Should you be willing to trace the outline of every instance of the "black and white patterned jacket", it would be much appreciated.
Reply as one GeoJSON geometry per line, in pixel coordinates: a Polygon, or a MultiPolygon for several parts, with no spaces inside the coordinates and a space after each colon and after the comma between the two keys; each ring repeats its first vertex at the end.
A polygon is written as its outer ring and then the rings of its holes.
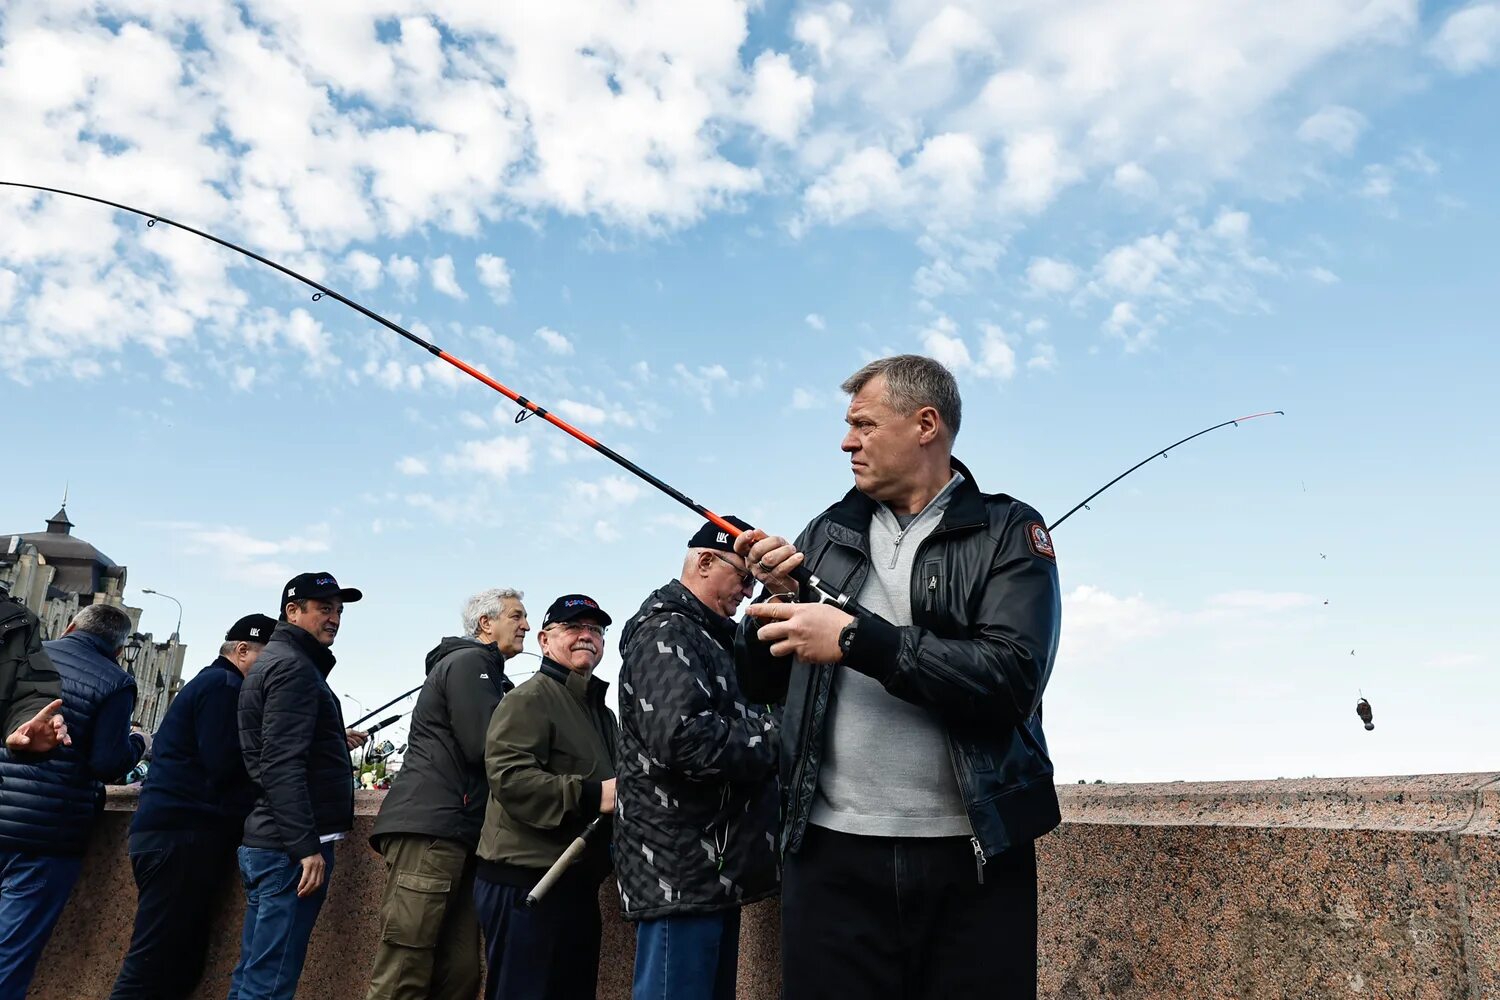
{"type": "Polygon", "coordinates": [[[617,798],[614,829],[615,861],[624,917],[633,920],[683,913],[710,913],[738,907],[775,893],[780,882],[776,832],[779,822],[777,725],[767,706],[747,704],[736,679],[732,651],[734,622],[712,612],[675,580],[651,594],[623,629],[617,798]]]}

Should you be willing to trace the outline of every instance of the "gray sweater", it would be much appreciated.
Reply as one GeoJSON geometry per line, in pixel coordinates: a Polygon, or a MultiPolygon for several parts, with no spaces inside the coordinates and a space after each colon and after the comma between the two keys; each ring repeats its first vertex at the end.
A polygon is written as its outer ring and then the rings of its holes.
{"type": "MultiPolygon", "coordinates": [[[[930,710],[891,696],[878,681],[841,665],[835,669],[824,756],[810,821],[817,826],[857,835],[897,837],[971,836],[972,832],[954,774],[945,728],[930,710]]],[[[862,606],[898,626],[912,625],[911,584],[916,553],[938,524],[962,475],[957,472],[943,489],[905,528],[887,505],[878,505],[870,526],[871,570],[856,598],[862,606]]]]}

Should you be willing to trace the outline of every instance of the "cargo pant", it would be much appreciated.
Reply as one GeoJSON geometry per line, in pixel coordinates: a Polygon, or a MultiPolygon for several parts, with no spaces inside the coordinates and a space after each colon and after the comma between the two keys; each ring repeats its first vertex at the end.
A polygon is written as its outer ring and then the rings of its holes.
{"type": "Polygon", "coordinates": [[[393,834],[378,838],[377,847],[385,860],[387,876],[380,914],[380,936],[374,961],[368,1000],[475,1000],[481,983],[479,926],[472,897],[476,858],[459,843],[429,836],[393,834]]]}

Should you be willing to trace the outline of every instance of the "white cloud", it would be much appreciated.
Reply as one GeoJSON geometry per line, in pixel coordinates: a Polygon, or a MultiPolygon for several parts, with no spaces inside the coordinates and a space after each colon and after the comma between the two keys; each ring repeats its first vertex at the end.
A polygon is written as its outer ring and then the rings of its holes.
{"type": "Polygon", "coordinates": [[[805,316],[804,320],[807,326],[816,331],[824,331],[826,328],[826,323],[823,317],[817,313],[810,313],[805,316]]]}
{"type": "Polygon", "coordinates": [[[257,369],[252,366],[234,366],[231,384],[236,391],[247,392],[252,388],[257,376],[257,369]]]}
{"type": "Polygon", "coordinates": [[[1468,74],[1488,66],[1500,59],[1500,4],[1488,2],[1469,5],[1451,14],[1428,45],[1428,52],[1455,74],[1468,74]]]}
{"type": "Polygon", "coordinates": [[[593,527],[594,534],[600,541],[607,542],[617,541],[621,536],[620,532],[607,522],[603,520],[596,520],[593,527]]]}
{"type": "Polygon", "coordinates": [[[814,390],[798,387],[793,390],[789,405],[794,410],[810,410],[823,408],[831,405],[835,400],[831,395],[821,394],[814,390]]]}
{"type": "Polygon", "coordinates": [[[393,254],[386,263],[386,270],[403,290],[408,290],[420,275],[420,267],[414,258],[393,254]]]}
{"type": "Polygon", "coordinates": [[[625,506],[638,500],[644,493],[644,489],[638,480],[619,475],[610,475],[596,481],[573,481],[569,487],[574,496],[588,504],[596,506],[625,506]]]}
{"type": "Polygon", "coordinates": [[[798,74],[785,54],[764,52],[756,58],[751,70],[752,79],[741,110],[742,117],[765,134],[783,143],[791,143],[797,136],[812,112],[815,88],[814,80],[798,74]]]}
{"type": "Polygon", "coordinates": [[[702,366],[692,369],[680,362],[673,366],[674,380],[683,390],[698,397],[705,410],[710,412],[714,411],[714,399],[719,396],[734,396],[738,394],[739,384],[730,382],[728,370],[718,364],[702,366]]]}
{"type": "Polygon", "coordinates": [[[556,411],[565,419],[572,423],[582,425],[598,425],[607,422],[608,414],[603,408],[570,399],[563,399],[555,407],[556,411]]]}
{"type": "Polygon", "coordinates": [[[260,538],[241,528],[188,522],[166,525],[172,529],[170,536],[179,540],[186,554],[215,560],[226,578],[255,587],[278,587],[297,572],[288,557],[318,555],[331,551],[331,529],[327,523],[312,524],[299,531],[298,536],[277,540],[260,538]]]}
{"type": "Polygon", "coordinates": [[[1297,130],[1297,137],[1307,143],[1323,145],[1342,155],[1351,152],[1367,125],[1365,117],[1353,109],[1343,106],[1333,105],[1322,109],[1304,120],[1297,130]]]}
{"type": "Polygon", "coordinates": [[[1029,371],[1050,372],[1056,370],[1056,352],[1053,345],[1046,343],[1040,343],[1033,348],[1032,355],[1027,361],[1026,366],[1029,371]]]}
{"type": "Polygon", "coordinates": [[[359,250],[353,250],[346,255],[343,262],[343,269],[351,274],[356,289],[364,291],[372,290],[380,285],[382,274],[382,264],[378,258],[359,250]]]}
{"type": "Polygon", "coordinates": [[[504,258],[488,254],[481,254],[474,260],[480,283],[487,289],[492,299],[498,304],[503,305],[511,300],[512,275],[504,258]]]}
{"type": "Polygon", "coordinates": [[[511,437],[503,434],[487,440],[474,440],[463,443],[456,452],[443,458],[442,467],[445,472],[459,474],[480,473],[496,481],[504,482],[514,474],[523,473],[530,469],[533,457],[531,438],[511,437]]]}
{"type": "Polygon", "coordinates": [[[552,353],[558,355],[570,355],[574,353],[574,345],[566,336],[548,327],[544,326],[537,329],[534,334],[546,347],[552,353]]]}
{"type": "Polygon", "coordinates": [[[1033,291],[1042,294],[1066,294],[1076,287],[1079,277],[1078,269],[1067,262],[1048,257],[1039,257],[1032,260],[1026,269],[1026,280],[1033,291]]]}
{"type": "Polygon", "coordinates": [[[1328,269],[1321,266],[1315,266],[1307,270],[1307,275],[1315,281],[1321,284],[1334,284],[1339,282],[1339,276],[1328,269]]]}
{"type": "Polygon", "coordinates": [[[1153,198],[1158,192],[1158,185],[1152,174],[1137,163],[1132,161],[1118,165],[1114,170],[1109,182],[1111,187],[1127,195],[1138,198],[1153,198]]]}
{"type": "Polygon", "coordinates": [[[414,456],[404,456],[396,462],[396,470],[405,476],[421,476],[429,474],[429,468],[426,462],[414,456]]]}
{"type": "Polygon", "coordinates": [[[454,262],[450,254],[427,261],[431,283],[435,290],[456,300],[465,300],[467,295],[457,281],[454,262]]]}
{"type": "Polygon", "coordinates": [[[1005,380],[1014,376],[1016,369],[1016,356],[1007,336],[1000,327],[992,324],[981,324],[981,336],[977,350],[977,358],[957,331],[957,324],[946,315],[939,315],[919,336],[927,354],[957,374],[969,373],[981,377],[1005,380]]]}
{"type": "Polygon", "coordinates": [[[1197,607],[1171,607],[1139,594],[1121,596],[1092,585],[1079,585],[1063,596],[1063,615],[1069,626],[1063,632],[1061,656],[1073,661],[1103,661],[1119,654],[1121,646],[1183,632],[1210,630],[1218,634],[1263,631],[1271,622],[1287,622],[1322,602],[1314,596],[1306,593],[1245,590],[1210,595],[1197,607]]]}

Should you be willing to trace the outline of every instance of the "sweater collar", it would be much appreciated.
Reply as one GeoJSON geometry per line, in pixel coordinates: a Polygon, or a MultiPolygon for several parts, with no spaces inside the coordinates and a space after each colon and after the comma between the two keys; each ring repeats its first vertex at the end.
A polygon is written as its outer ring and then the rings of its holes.
{"type": "MultiPolygon", "coordinates": [[[[939,532],[951,529],[985,523],[987,519],[985,500],[968,468],[955,457],[951,457],[950,462],[953,471],[962,475],[962,481],[951,485],[951,493],[942,519],[935,530],[939,532]]],[[[854,531],[867,533],[876,508],[876,501],[854,487],[826,512],[830,520],[854,531]]]]}

